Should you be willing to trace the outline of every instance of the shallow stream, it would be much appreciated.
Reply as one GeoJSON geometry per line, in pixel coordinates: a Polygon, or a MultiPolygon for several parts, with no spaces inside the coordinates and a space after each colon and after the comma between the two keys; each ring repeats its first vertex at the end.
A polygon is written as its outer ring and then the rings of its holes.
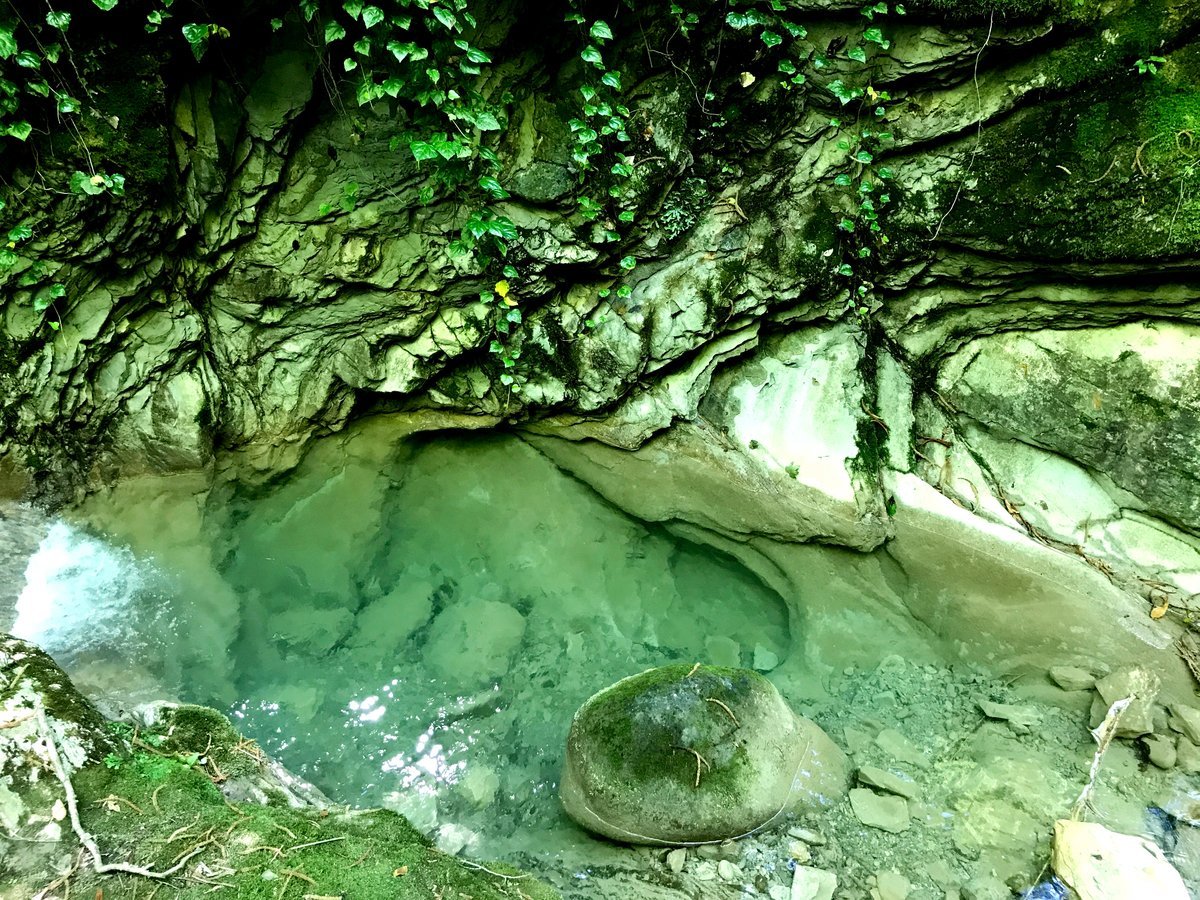
{"type": "MultiPolygon", "coordinates": [[[[920,623],[874,614],[860,594],[782,597],[731,558],[626,516],[516,437],[454,438],[396,443],[368,429],[320,444],[288,478],[256,484],[197,476],[136,480],[87,502],[55,523],[29,562],[14,631],[54,653],[86,690],[132,703],[166,696],[221,707],[267,751],[341,803],[397,809],[451,851],[533,867],[577,897],[691,897],[780,896],[796,858],[838,872],[845,897],[869,897],[884,872],[897,871],[909,882],[914,900],[951,896],[963,886],[1032,884],[1045,859],[1052,822],[1069,810],[1085,779],[1093,748],[1086,729],[1091,693],[1059,691],[1038,670],[999,680],[983,668],[944,655],[920,623]],[[803,824],[813,833],[803,847],[782,832],[690,856],[683,873],[667,869],[660,853],[623,848],[587,837],[562,816],[555,793],[570,716],[590,694],[625,676],[666,662],[752,666],[767,674],[797,710],[814,719],[860,764],[875,764],[910,776],[921,785],[907,829],[895,834],[862,825],[847,806],[803,824]],[[1037,713],[1031,729],[984,718],[978,701],[1020,702],[1037,713]]],[[[1188,789],[1183,777],[1148,766],[1133,745],[1117,743],[1107,758],[1092,817],[1119,830],[1145,832],[1163,843],[1192,883],[1200,872],[1198,831],[1147,811],[1188,789]]],[[[845,550],[815,550],[829,567],[843,563],[845,550]]]]}

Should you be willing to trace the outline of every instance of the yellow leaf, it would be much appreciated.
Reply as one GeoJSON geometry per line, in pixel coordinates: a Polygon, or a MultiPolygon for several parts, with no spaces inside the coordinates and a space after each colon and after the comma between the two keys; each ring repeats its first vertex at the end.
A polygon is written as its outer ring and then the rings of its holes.
{"type": "Polygon", "coordinates": [[[504,297],[503,302],[506,306],[511,307],[516,307],[518,304],[516,299],[512,297],[504,297]]]}
{"type": "Polygon", "coordinates": [[[496,283],[494,287],[495,292],[502,298],[507,298],[510,288],[507,280],[501,280],[496,283]]]}
{"type": "Polygon", "coordinates": [[[1156,620],[1162,618],[1167,612],[1169,608],[1169,601],[1164,600],[1161,606],[1157,606],[1151,609],[1150,614],[1151,618],[1156,620]]]}

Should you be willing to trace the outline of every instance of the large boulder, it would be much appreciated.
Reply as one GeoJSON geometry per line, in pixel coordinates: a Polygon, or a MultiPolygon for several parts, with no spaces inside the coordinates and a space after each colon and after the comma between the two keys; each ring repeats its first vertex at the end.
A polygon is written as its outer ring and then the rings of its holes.
{"type": "Polygon", "coordinates": [[[671,665],[649,670],[622,680],[591,697],[576,714],[570,730],[560,792],[566,812],[583,827],[610,838],[630,843],[662,845],[714,842],[736,837],[761,829],[791,811],[811,811],[831,806],[843,798],[847,783],[846,756],[816,724],[794,713],[769,681],[749,669],[671,665]]]}

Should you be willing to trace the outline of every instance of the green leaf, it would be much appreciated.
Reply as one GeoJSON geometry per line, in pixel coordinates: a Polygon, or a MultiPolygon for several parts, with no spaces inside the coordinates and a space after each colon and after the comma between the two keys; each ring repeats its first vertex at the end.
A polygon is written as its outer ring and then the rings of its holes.
{"type": "Polygon", "coordinates": [[[428,51],[414,43],[410,42],[401,42],[393,40],[388,42],[387,49],[391,52],[398,62],[404,62],[406,58],[411,58],[415,62],[424,59],[428,56],[428,51]]]}
{"type": "Polygon", "coordinates": [[[604,68],[603,59],[600,50],[593,45],[589,45],[580,53],[580,57],[586,62],[590,63],[598,68],[604,68]]]}
{"type": "Polygon", "coordinates": [[[317,12],[318,0],[301,0],[300,6],[303,18],[305,22],[311,22],[317,12]]]}
{"type": "Polygon", "coordinates": [[[506,319],[514,324],[520,324],[522,321],[522,315],[520,310],[516,308],[512,308],[506,314],[506,319]]]}
{"type": "Polygon", "coordinates": [[[635,217],[636,215],[634,210],[623,210],[618,216],[619,221],[626,223],[631,223],[635,221],[635,217]]]}
{"type": "Polygon", "coordinates": [[[25,141],[32,132],[32,127],[27,121],[17,121],[5,126],[4,133],[21,141],[25,141]]]}
{"type": "Polygon", "coordinates": [[[384,21],[386,16],[383,10],[375,6],[367,6],[363,11],[363,22],[366,28],[370,29],[384,21]]]}
{"type": "Polygon", "coordinates": [[[343,60],[343,69],[348,72],[357,68],[358,62],[352,58],[348,57],[343,60]]]}
{"type": "Polygon", "coordinates": [[[0,270],[6,270],[11,268],[16,265],[19,260],[19,256],[11,250],[6,248],[0,248],[0,270]]]}
{"type": "Polygon", "coordinates": [[[837,272],[840,275],[849,277],[853,275],[853,268],[847,263],[843,263],[838,267],[837,272]]]}
{"type": "Polygon", "coordinates": [[[870,152],[866,150],[860,150],[854,155],[854,159],[858,162],[864,164],[870,164],[874,158],[870,152]]]}
{"type": "Polygon", "coordinates": [[[283,22],[281,18],[275,17],[270,20],[270,26],[273,31],[277,31],[281,30],[283,26],[283,22]]]}
{"type": "Polygon", "coordinates": [[[862,63],[867,62],[867,55],[865,49],[859,46],[852,49],[847,52],[847,57],[852,60],[862,63]]]}
{"type": "Polygon", "coordinates": [[[110,11],[118,4],[118,0],[92,0],[95,6],[104,11],[110,11]]]}
{"type": "Polygon", "coordinates": [[[864,40],[879,45],[885,49],[887,49],[888,42],[885,38],[881,29],[875,25],[864,30],[862,36],[864,40]]]}
{"type": "Polygon", "coordinates": [[[488,231],[494,236],[506,240],[516,240],[518,236],[518,232],[514,223],[506,217],[502,216],[498,216],[489,223],[488,231]]]}
{"type": "Polygon", "coordinates": [[[854,222],[847,218],[842,218],[837,227],[843,231],[852,232],[854,229],[854,222]]]}
{"type": "Polygon", "coordinates": [[[589,34],[592,39],[598,42],[602,42],[613,38],[613,33],[607,23],[599,19],[590,27],[589,34]]]}
{"type": "Polygon", "coordinates": [[[60,113],[67,114],[74,114],[79,112],[81,107],[79,101],[74,98],[60,94],[57,101],[57,108],[60,113]]]}
{"type": "Polygon", "coordinates": [[[325,24],[324,35],[324,40],[326,44],[330,44],[345,37],[346,33],[345,28],[339,23],[335,21],[331,21],[325,24]]]}
{"type": "Polygon", "coordinates": [[[783,41],[782,36],[777,33],[770,30],[764,30],[760,36],[761,40],[767,47],[772,48],[780,45],[783,41]]]}
{"type": "Polygon", "coordinates": [[[503,199],[510,196],[509,192],[505,189],[495,177],[487,175],[479,177],[478,183],[481,189],[482,189],[496,199],[503,199]]]}
{"type": "Polygon", "coordinates": [[[209,37],[209,30],[206,25],[195,23],[190,23],[183,26],[181,30],[192,51],[197,62],[201,60],[207,48],[209,37]]]}
{"type": "Polygon", "coordinates": [[[76,171],[71,177],[69,183],[70,190],[74,193],[84,195],[95,196],[104,192],[105,186],[100,176],[93,176],[81,171],[76,171]]]}
{"type": "Polygon", "coordinates": [[[467,50],[467,59],[476,64],[485,64],[493,62],[491,56],[484,51],[473,47],[467,50]]]}
{"type": "Polygon", "coordinates": [[[433,6],[433,13],[435,17],[447,30],[456,31],[460,30],[460,26],[457,19],[452,12],[440,6],[433,6]]]}
{"type": "Polygon", "coordinates": [[[835,185],[844,187],[853,184],[850,175],[844,173],[836,176],[834,180],[835,185]]]}
{"type": "Polygon", "coordinates": [[[636,259],[632,256],[625,256],[618,263],[621,268],[627,271],[629,271],[635,268],[637,264],[636,259]]]}
{"type": "Polygon", "coordinates": [[[37,54],[30,51],[21,51],[16,56],[15,61],[19,67],[35,69],[40,67],[41,59],[37,54]]]}
{"type": "Polygon", "coordinates": [[[31,228],[26,225],[19,225],[10,230],[8,234],[8,241],[15,243],[31,238],[33,233],[31,228]]]}
{"type": "Polygon", "coordinates": [[[6,59],[17,53],[17,45],[12,28],[0,26],[0,59],[6,59]]]}
{"type": "Polygon", "coordinates": [[[65,31],[69,26],[71,19],[71,14],[67,12],[62,12],[52,11],[47,13],[46,18],[47,25],[65,31]]]}
{"type": "Polygon", "coordinates": [[[618,298],[625,299],[631,296],[632,292],[631,286],[627,285],[622,285],[617,289],[616,295],[618,298]]]}
{"type": "Polygon", "coordinates": [[[364,37],[354,43],[353,46],[354,50],[360,55],[369,57],[371,49],[371,42],[370,38],[364,37]]]}
{"type": "Polygon", "coordinates": [[[342,6],[345,12],[353,19],[357,19],[361,13],[364,5],[363,0],[344,0],[342,6]]]}

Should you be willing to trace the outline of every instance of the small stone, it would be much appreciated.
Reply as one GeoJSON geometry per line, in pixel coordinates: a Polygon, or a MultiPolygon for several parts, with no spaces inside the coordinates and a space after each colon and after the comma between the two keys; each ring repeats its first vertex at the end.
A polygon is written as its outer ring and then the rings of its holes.
{"type": "Polygon", "coordinates": [[[790,900],[791,896],[791,889],[783,885],[773,884],[768,887],[768,895],[771,900],[790,900]]]}
{"type": "Polygon", "coordinates": [[[873,900],[906,900],[912,889],[912,885],[906,877],[895,871],[882,871],[875,874],[876,884],[871,893],[873,900]]]}
{"type": "Polygon", "coordinates": [[[897,760],[908,763],[922,769],[928,769],[931,765],[930,761],[920,749],[901,733],[893,729],[883,729],[875,739],[876,746],[897,760]]]}
{"type": "Polygon", "coordinates": [[[792,826],[787,829],[787,834],[792,837],[804,842],[809,845],[814,846],[821,846],[825,844],[825,839],[817,832],[798,826],[792,826]]]}
{"type": "Polygon", "coordinates": [[[1154,732],[1153,717],[1154,703],[1161,688],[1161,682],[1157,675],[1147,670],[1135,667],[1128,667],[1118,670],[1096,682],[1095,687],[1099,697],[1093,701],[1091,712],[1091,727],[1095,728],[1101,723],[1114,702],[1127,698],[1134,698],[1122,715],[1115,732],[1117,737],[1136,737],[1154,732]]]}
{"type": "Polygon", "coordinates": [[[1048,674],[1051,681],[1065,691],[1078,691],[1089,690],[1095,686],[1096,679],[1093,674],[1082,668],[1071,666],[1056,666],[1051,667],[1048,674]]]}
{"type": "Polygon", "coordinates": [[[843,729],[844,741],[845,746],[848,752],[853,755],[859,755],[867,751],[871,745],[873,740],[870,734],[861,730],[848,726],[843,729]]]}
{"type": "Polygon", "coordinates": [[[738,867],[728,860],[720,860],[717,864],[717,871],[720,879],[728,883],[740,883],[742,880],[742,872],[738,867]]]}
{"type": "Polygon", "coordinates": [[[753,668],[761,672],[767,672],[772,670],[778,666],[780,661],[778,655],[762,644],[757,644],[754,649],[753,658],[753,668]]]}
{"type": "Polygon", "coordinates": [[[1041,718],[1037,710],[1032,707],[997,703],[989,701],[980,701],[978,705],[988,718],[1006,721],[1013,732],[1017,734],[1028,734],[1041,718]]]}
{"type": "Polygon", "coordinates": [[[1193,744],[1200,744],[1200,711],[1192,707],[1177,703],[1173,703],[1169,708],[1171,713],[1170,728],[1182,734],[1193,744]]]}
{"type": "Polygon", "coordinates": [[[926,874],[934,883],[945,890],[956,888],[963,882],[954,872],[945,860],[936,860],[926,866],[926,874]]]}
{"type": "Polygon", "coordinates": [[[696,879],[700,881],[714,881],[717,877],[717,868],[716,863],[708,860],[701,860],[695,866],[693,870],[693,874],[696,879]]]}
{"type": "Polygon", "coordinates": [[[860,783],[886,791],[908,799],[916,799],[919,795],[919,786],[911,779],[906,776],[896,774],[874,766],[862,766],[858,771],[858,779],[860,783]]]}
{"type": "Polygon", "coordinates": [[[680,873],[683,869],[686,861],[687,853],[686,849],[682,848],[677,848],[670,851],[666,854],[666,864],[669,870],[676,874],[680,873]]]}
{"type": "Polygon", "coordinates": [[[260,876],[261,880],[270,882],[278,880],[280,876],[272,870],[267,869],[262,872],[260,876]]]}
{"type": "Polygon", "coordinates": [[[714,860],[720,856],[720,850],[716,844],[706,844],[696,848],[694,851],[699,858],[714,860]]]}
{"type": "Polygon", "coordinates": [[[1161,735],[1151,735],[1142,741],[1147,750],[1149,759],[1152,764],[1162,769],[1170,769],[1176,764],[1177,754],[1175,740],[1161,735]]]}
{"type": "Polygon", "coordinates": [[[1006,884],[1000,879],[993,875],[982,875],[971,878],[960,890],[963,900],[1010,900],[1012,893],[1006,884]]]}
{"type": "Polygon", "coordinates": [[[865,825],[894,833],[901,833],[909,828],[909,812],[907,802],[904,798],[890,795],[880,795],[869,789],[859,788],[850,791],[851,806],[856,817],[865,825]]]}
{"type": "Polygon", "coordinates": [[[837,877],[834,873],[819,869],[805,866],[797,866],[794,872],[791,891],[789,900],[831,900],[837,887],[837,877]]]}
{"type": "Polygon", "coordinates": [[[800,864],[807,864],[811,859],[811,852],[807,844],[801,841],[793,841],[789,843],[788,852],[789,857],[793,859],[800,864]]]}
{"type": "Polygon", "coordinates": [[[1200,747],[1182,735],[1177,741],[1176,745],[1177,757],[1176,764],[1183,773],[1190,774],[1200,774],[1200,747]]]}

